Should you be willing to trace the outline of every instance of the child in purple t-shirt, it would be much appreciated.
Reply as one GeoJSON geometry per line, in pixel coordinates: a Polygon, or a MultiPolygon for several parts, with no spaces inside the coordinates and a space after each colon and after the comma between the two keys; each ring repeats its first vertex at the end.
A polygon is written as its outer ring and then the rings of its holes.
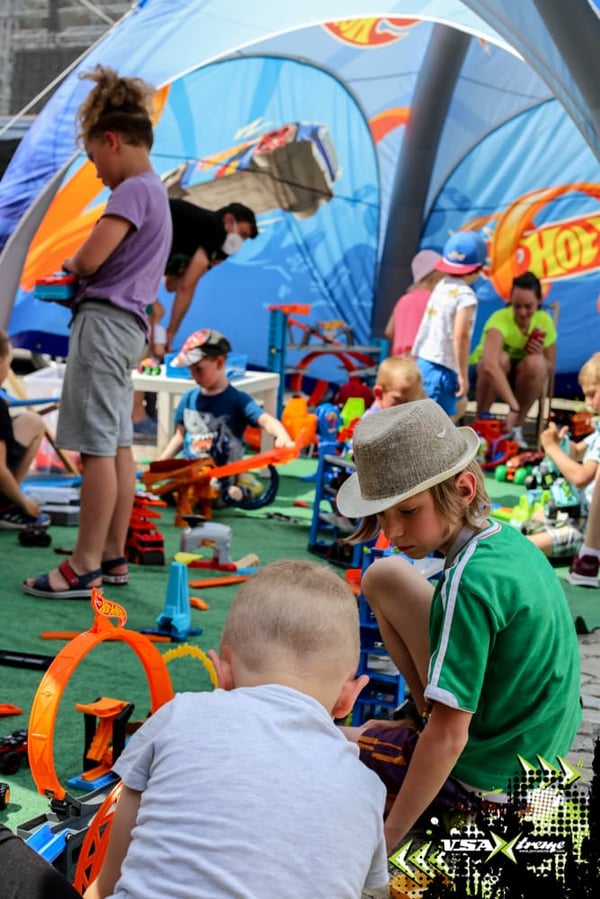
{"type": "Polygon", "coordinates": [[[30,595],[49,598],[89,598],[92,588],[104,583],[125,584],[129,580],[124,550],[135,486],[131,415],[133,391],[131,373],[143,353],[147,338],[146,307],[156,296],[170,248],[171,222],[165,188],[153,170],[149,155],[154,137],[150,115],[153,89],[140,79],[120,77],[113,69],[98,66],[84,77],[96,83],[78,111],[81,140],[99,178],[112,191],[105,208],[86,241],[64,264],[64,269],[77,275],[81,284],[73,305],[72,329],[56,437],[58,445],[81,453],[82,477],[79,533],[72,557],[50,573],[27,579],[22,588],[30,595]]]}

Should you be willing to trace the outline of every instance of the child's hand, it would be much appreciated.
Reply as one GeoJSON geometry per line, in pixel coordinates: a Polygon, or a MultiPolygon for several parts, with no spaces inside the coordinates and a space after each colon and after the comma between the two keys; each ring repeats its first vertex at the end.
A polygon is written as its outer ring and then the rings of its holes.
{"type": "Polygon", "coordinates": [[[37,502],[35,502],[31,497],[24,496],[21,502],[21,507],[24,513],[29,516],[33,518],[38,518],[41,514],[41,509],[37,502]]]}
{"type": "Polygon", "coordinates": [[[547,450],[554,446],[560,446],[561,442],[568,432],[568,427],[564,427],[559,431],[556,424],[554,422],[550,422],[547,427],[542,433],[540,438],[543,449],[547,450]]]}
{"type": "Polygon", "coordinates": [[[288,447],[292,447],[295,445],[293,440],[287,435],[285,436],[281,435],[275,438],[274,445],[277,448],[288,447]]]}
{"type": "Polygon", "coordinates": [[[459,373],[458,376],[458,388],[456,392],[455,391],[455,396],[459,398],[465,396],[468,391],[468,377],[464,375],[459,373]]]}

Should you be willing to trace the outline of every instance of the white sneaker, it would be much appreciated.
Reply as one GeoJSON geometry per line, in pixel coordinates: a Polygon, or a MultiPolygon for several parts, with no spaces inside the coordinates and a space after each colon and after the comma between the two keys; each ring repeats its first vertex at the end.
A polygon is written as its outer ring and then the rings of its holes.
{"type": "Polygon", "coordinates": [[[523,449],[528,449],[528,444],[523,435],[522,426],[516,426],[506,435],[508,439],[510,439],[518,443],[519,447],[523,449]]]}

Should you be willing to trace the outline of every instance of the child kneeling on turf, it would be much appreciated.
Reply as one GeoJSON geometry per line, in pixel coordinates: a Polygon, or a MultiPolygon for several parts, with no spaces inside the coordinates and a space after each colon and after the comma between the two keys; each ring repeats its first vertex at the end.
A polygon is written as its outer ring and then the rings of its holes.
{"type": "Polygon", "coordinates": [[[406,560],[392,554],[371,564],[362,579],[362,590],[376,617],[385,647],[406,681],[417,709],[428,718],[407,764],[388,765],[396,721],[372,721],[349,731],[348,736],[359,741],[364,761],[381,775],[395,799],[385,823],[388,850],[392,851],[447,784],[448,778],[465,805],[506,790],[512,778],[523,774],[517,756],[534,762],[538,755],[552,763],[569,751],[581,717],[579,701],[579,655],[575,629],[562,589],[550,564],[518,530],[486,519],[490,505],[476,456],[480,440],[472,428],[457,428],[437,403],[427,399],[384,410],[359,421],[353,434],[355,472],[341,487],[335,499],[342,515],[363,520],[354,540],[370,540],[380,528],[393,545],[410,559],[421,559],[438,550],[446,557],[444,571],[434,587],[406,560]]]}
{"type": "Polygon", "coordinates": [[[85,893],[85,898],[163,899],[168,896],[239,897],[359,899],[363,888],[385,886],[388,881],[383,832],[384,786],[359,760],[357,750],[334,725],[333,718],[346,717],[368,678],[355,676],[359,655],[359,631],[356,599],[339,575],[316,562],[284,560],[266,566],[239,589],[224,625],[219,656],[211,652],[221,688],[213,692],[181,693],[154,713],[130,741],[114,767],[125,784],[114,817],[106,856],[98,878],[85,893]]]}
{"type": "MultiPolygon", "coordinates": [[[[181,351],[170,363],[176,367],[189,366],[191,374],[198,386],[184,394],[174,414],[175,432],[158,459],[163,460],[173,458],[182,450],[184,458],[192,460],[210,458],[217,466],[242,458],[244,453],[242,438],[247,426],[256,425],[274,438],[276,447],[293,446],[293,441],[280,421],[261,407],[250,395],[230,384],[226,372],[226,358],[232,347],[225,336],[212,328],[195,331],[185,342],[181,351]]],[[[240,500],[248,480],[248,475],[241,475],[239,485],[227,485],[231,500],[240,500]]]]}
{"type": "MultiPolygon", "coordinates": [[[[596,418],[594,432],[577,443],[569,441],[568,449],[564,448],[563,443],[569,428],[558,429],[555,423],[551,422],[541,435],[541,443],[546,454],[554,463],[563,477],[579,490],[581,503],[580,516],[577,520],[569,519],[551,522],[547,520],[527,522],[528,537],[546,556],[554,558],[575,557],[584,543],[584,532],[600,461],[600,418],[596,418]]],[[[581,368],[578,379],[588,405],[596,415],[600,415],[600,352],[596,352],[581,368]]]]}
{"type": "MultiPolygon", "coordinates": [[[[14,418],[10,415],[8,402],[0,396],[0,529],[13,529],[21,530],[30,526],[46,527],[50,522],[50,518],[46,513],[42,513],[38,503],[23,493],[20,486],[34,460],[45,433],[44,423],[40,415],[30,411],[23,412],[14,418]]],[[[7,334],[0,330],[0,386],[8,376],[11,360],[11,345],[7,334]]]]}

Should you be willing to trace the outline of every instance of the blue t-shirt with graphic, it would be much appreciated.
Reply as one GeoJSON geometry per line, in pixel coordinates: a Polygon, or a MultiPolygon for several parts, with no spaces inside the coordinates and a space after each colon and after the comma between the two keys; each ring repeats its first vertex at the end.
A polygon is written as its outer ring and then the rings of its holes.
{"type": "Polygon", "coordinates": [[[264,410],[250,395],[229,384],[225,390],[216,395],[204,395],[198,386],[184,394],[175,411],[174,421],[176,426],[183,425],[185,431],[184,438],[183,454],[185,458],[196,459],[211,457],[218,466],[242,457],[244,453],[242,439],[245,428],[250,425],[256,425],[264,410]]]}

